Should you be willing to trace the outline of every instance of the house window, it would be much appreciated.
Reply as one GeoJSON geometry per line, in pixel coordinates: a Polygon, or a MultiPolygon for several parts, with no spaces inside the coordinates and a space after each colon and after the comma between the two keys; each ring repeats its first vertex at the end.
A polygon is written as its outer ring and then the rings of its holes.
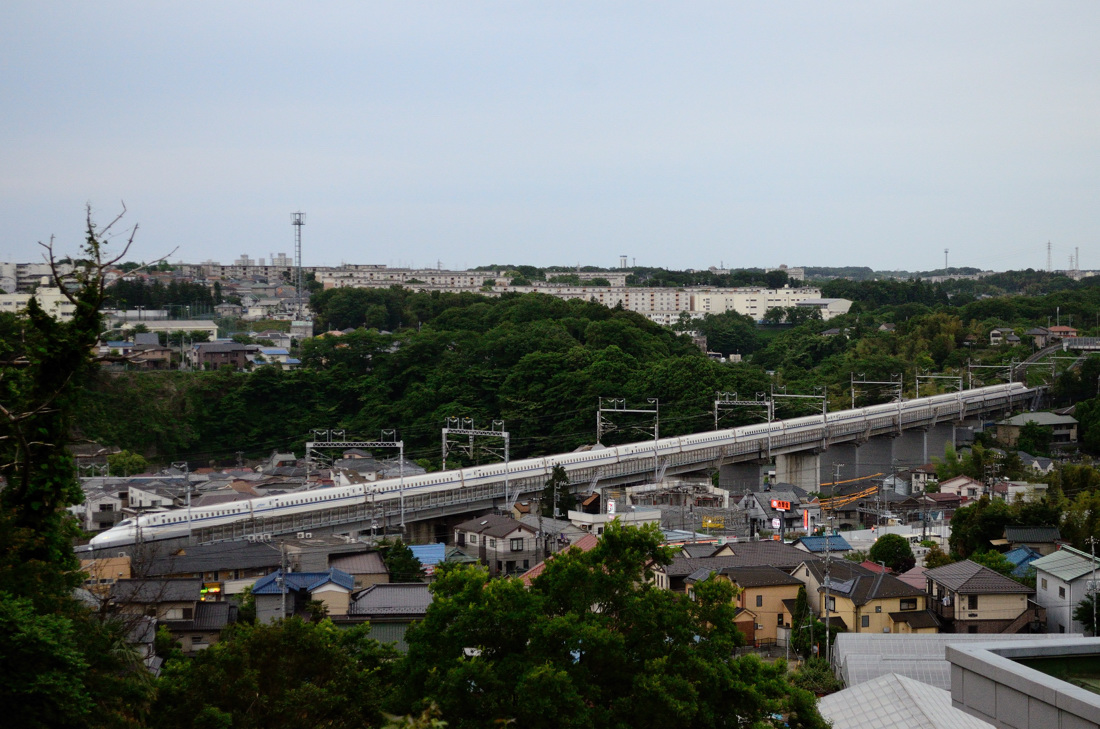
{"type": "Polygon", "coordinates": [[[1042,590],[1046,591],[1048,588],[1048,583],[1046,578],[1041,579],[1041,586],[1042,590]]]}
{"type": "Polygon", "coordinates": [[[779,627],[783,627],[784,625],[784,617],[782,613],[778,613],[777,616],[777,626],[779,627]]]}
{"type": "Polygon", "coordinates": [[[1059,598],[1065,598],[1066,594],[1065,593],[1065,588],[1061,586],[1058,589],[1059,598]]]}
{"type": "Polygon", "coordinates": [[[877,605],[875,609],[876,614],[877,613],[881,613],[882,611],[882,607],[881,605],[877,605]]]}
{"type": "Polygon", "coordinates": [[[491,548],[495,548],[496,546],[496,540],[491,538],[490,537],[488,546],[491,548]]]}
{"type": "Polygon", "coordinates": [[[826,601],[826,606],[828,610],[832,611],[836,610],[835,602],[835,598],[830,596],[826,601]]]}
{"type": "Polygon", "coordinates": [[[762,594],[758,594],[757,596],[756,594],[756,607],[762,607],[763,605],[763,598],[762,594]]]}
{"type": "Polygon", "coordinates": [[[510,538],[510,551],[522,551],[524,547],[524,538],[510,538]]]}
{"type": "Polygon", "coordinates": [[[866,628],[870,627],[869,626],[869,615],[865,615],[861,617],[861,627],[866,628]]]}
{"type": "Polygon", "coordinates": [[[472,545],[477,543],[477,535],[475,534],[470,534],[469,537],[469,541],[472,545]]]}
{"type": "Polygon", "coordinates": [[[902,611],[909,610],[915,610],[917,607],[917,601],[915,597],[910,599],[902,599],[900,602],[900,608],[902,611]]]}
{"type": "Polygon", "coordinates": [[[967,610],[974,610],[978,609],[978,595],[967,595],[967,603],[968,601],[967,610]]]}

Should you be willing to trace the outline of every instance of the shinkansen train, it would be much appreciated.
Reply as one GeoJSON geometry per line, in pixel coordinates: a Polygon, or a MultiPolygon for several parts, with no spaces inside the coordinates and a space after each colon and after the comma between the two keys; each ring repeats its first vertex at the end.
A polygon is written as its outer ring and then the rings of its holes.
{"type": "Polygon", "coordinates": [[[554,467],[562,465],[574,483],[587,482],[655,468],[654,459],[669,466],[711,462],[721,458],[747,454],[761,454],[805,444],[903,428],[912,423],[953,420],[965,414],[1022,402],[1034,391],[1019,383],[1010,383],[917,399],[696,434],[579,451],[538,458],[431,473],[418,476],[293,493],[207,507],[144,514],[129,518],[90,540],[93,549],[134,543],[139,538],[146,541],[186,536],[193,530],[253,519],[270,519],[371,502],[380,507],[386,502],[499,483],[507,477],[513,489],[528,491],[542,487],[554,467]]]}

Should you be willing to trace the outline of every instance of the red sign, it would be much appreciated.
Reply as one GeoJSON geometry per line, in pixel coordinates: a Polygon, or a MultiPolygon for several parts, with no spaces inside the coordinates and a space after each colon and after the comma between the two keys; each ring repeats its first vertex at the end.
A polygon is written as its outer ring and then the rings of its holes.
{"type": "Polygon", "coordinates": [[[777,500],[772,499],[771,502],[771,507],[778,511],[791,511],[791,502],[787,501],[777,500]]]}

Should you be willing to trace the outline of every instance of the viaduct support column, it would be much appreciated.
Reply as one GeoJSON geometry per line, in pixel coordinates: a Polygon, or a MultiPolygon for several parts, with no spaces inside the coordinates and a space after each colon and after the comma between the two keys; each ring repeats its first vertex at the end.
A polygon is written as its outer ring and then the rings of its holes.
{"type": "Polygon", "coordinates": [[[809,451],[776,456],[776,482],[781,483],[787,483],[795,485],[812,492],[820,491],[820,454],[809,451]]]}

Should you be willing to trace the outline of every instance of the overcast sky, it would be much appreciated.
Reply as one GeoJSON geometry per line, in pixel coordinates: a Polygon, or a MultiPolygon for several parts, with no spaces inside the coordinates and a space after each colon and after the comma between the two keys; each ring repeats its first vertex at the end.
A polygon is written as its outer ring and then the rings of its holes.
{"type": "Polygon", "coordinates": [[[172,261],[231,260],[294,250],[290,212],[305,210],[304,261],[309,266],[349,262],[458,268],[493,263],[617,266],[620,253],[643,265],[679,268],[833,265],[919,270],[951,265],[998,269],[1046,266],[1046,241],[1053,243],[1055,269],[1079,246],[1081,268],[1100,268],[1100,2],[597,2],[186,2],[64,2],[4,0],[0,13],[0,260],[35,260],[38,242],[55,233],[63,250],[76,251],[88,202],[105,222],[125,203],[141,227],[134,259],[152,259],[178,246],[172,261]]]}

